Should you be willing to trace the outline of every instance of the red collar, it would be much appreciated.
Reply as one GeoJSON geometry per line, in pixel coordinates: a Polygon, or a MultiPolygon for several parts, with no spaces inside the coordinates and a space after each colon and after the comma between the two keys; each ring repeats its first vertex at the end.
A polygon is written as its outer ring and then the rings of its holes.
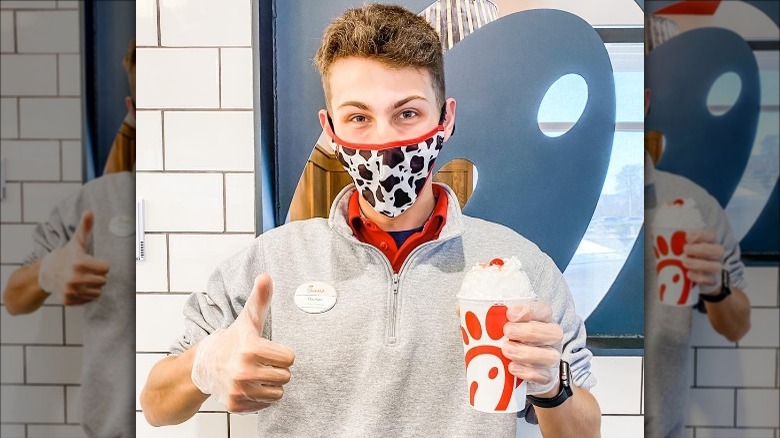
{"type": "Polygon", "coordinates": [[[423,243],[437,239],[446,222],[448,203],[448,195],[446,189],[439,185],[433,184],[432,188],[436,201],[433,212],[424,225],[422,230],[411,235],[400,248],[396,248],[396,243],[390,234],[379,227],[370,220],[361,215],[357,190],[353,192],[350,198],[348,208],[348,223],[356,238],[362,242],[370,244],[377,248],[390,260],[395,272],[399,272],[402,265],[407,256],[416,248],[423,243]]]}

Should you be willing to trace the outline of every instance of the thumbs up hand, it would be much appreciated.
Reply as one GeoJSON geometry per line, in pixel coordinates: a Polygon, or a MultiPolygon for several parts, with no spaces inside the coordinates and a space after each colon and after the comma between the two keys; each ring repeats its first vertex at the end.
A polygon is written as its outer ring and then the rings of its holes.
{"type": "Polygon", "coordinates": [[[271,278],[265,273],[256,278],[252,291],[237,319],[227,329],[220,329],[211,334],[197,344],[191,376],[196,387],[205,394],[211,394],[231,412],[238,413],[249,413],[264,409],[283,396],[283,385],[289,382],[291,375],[290,368],[293,364],[295,355],[291,349],[262,337],[262,330],[271,304],[272,290],[271,278]]]}
{"type": "Polygon", "coordinates": [[[100,296],[103,287],[106,283],[106,276],[109,270],[109,264],[89,254],[87,250],[94,222],[94,214],[88,209],[83,214],[75,232],[66,245],[47,254],[41,261],[38,276],[38,283],[45,292],[58,294],[65,305],[74,305],[86,303],[100,296]]]}

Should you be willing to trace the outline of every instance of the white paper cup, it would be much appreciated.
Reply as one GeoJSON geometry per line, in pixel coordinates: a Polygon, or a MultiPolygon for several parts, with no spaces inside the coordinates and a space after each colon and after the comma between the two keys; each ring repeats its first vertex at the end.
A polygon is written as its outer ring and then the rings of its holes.
{"type": "Polygon", "coordinates": [[[683,265],[682,260],[684,256],[683,248],[686,243],[688,233],[698,230],[661,227],[654,227],[653,234],[653,247],[656,263],[657,285],[657,296],[662,303],[673,306],[694,306],[699,300],[700,290],[699,285],[688,278],[688,269],[683,265]]]}
{"type": "Polygon", "coordinates": [[[508,369],[509,360],[501,353],[501,347],[507,340],[503,333],[504,324],[508,321],[506,317],[506,308],[523,302],[533,301],[533,298],[508,299],[504,300],[459,298],[461,329],[464,347],[467,387],[470,405],[480,411],[490,413],[516,413],[525,407],[527,383],[511,374],[508,369]]]}

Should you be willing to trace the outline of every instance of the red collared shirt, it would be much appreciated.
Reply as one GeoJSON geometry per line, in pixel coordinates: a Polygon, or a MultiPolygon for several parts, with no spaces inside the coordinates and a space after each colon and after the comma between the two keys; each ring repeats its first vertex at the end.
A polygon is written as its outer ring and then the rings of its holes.
{"type": "Polygon", "coordinates": [[[447,190],[435,183],[432,187],[436,201],[433,212],[424,225],[422,230],[414,233],[398,248],[392,236],[375,224],[369,218],[362,217],[359,204],[358,191],[353,192],[350,199],[348,209],[348,222],[356,238],[362,242],[370,244],[380,250],[390,261],[394,271],[399,272],[403,263],[408,255],[421,244],[437,239],[446,222],[448,203],[447,190]]]}

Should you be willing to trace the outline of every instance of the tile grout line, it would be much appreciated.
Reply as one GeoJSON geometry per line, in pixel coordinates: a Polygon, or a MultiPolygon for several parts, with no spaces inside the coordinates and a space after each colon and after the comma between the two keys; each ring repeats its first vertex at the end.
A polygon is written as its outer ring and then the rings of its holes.
{"type": "Polygon", "coordinates": [[[55,68],[56,88],[56,96],[60,96],[60,54],[56,54],[55,59],[56,59],[55,64],[55,68]]]}
{"type": "Polygon", "coordinates": [[[227,198],[226,194],[227,190],[226,183],[226,175],[223,171],[222,176],[222,182],[223,188],[222,192],[223,200],[223,228],[222,232],[225,233],[228,231],[227,228],[227,198]]]}
{"type": "Polygon", "coordinates": [[[222,48],[218,46],[217,50],[218,54],[218,96],[219,100],[218,104],[220,110],[223,106],[222,102],[223,98],[222,93],[222,48]]]}
{"type": "Polygon", "coordinates": [[[17,54],[18,52],[18,42],[17,21],[17,12],[16,10],[12,10],[12,15],[13,25],[12,29],[14,40],[14,48],[13,53],[17,54]]]}
{"type": "Polygon", "coordinates": [[[68,405],[67,386],[63,385],[64,405],[64,423],[67,424],[68,422],[68,405]]]}
{"type": "Polygon", "coordinates": [[[165,158],[166,154],[166,150],[165,143],[166,145],[165,126],[165,110],[160,111],[161,125],[161,137],[162,159],[162,168],[161,172],[165,173],[166,169],[166,162],[165,158]]]}
{"type": "Polygon", "coordinates": [[[20,204],[20,220],[23,225],[25,221],[24,212],[25,211],[24,204],[24,183],[20,182],[19,184],[20,204]]]}
{"type": "Polygon", "coordinates": [[[59,182],[64,182],[64,173],[63,152],[63,142],[61,139],[59,142],[59,162],[60,178],[59,182]]]}
{"type": "Polygon", "coordinates": [[[639,411],[639,415],[644,415],[644,395],[645,373],[645,357],[643,356],[641,357],[640,382],[640,401],[639,405],[640,407],[639,411]]]}
{"type": "Polygon", "coordinates": [[[169,234],[165,233],[166,247],[166,271],[167,291],[165,292],[170,292],[171,288],[170,273],[170,249],[169,234]]]}
{"type": "Polygon", "coordinates": [[[157,47],[161,47],[161,16],[159,0],[155,0],[156,11],[157,27],[157,47]]]}
{"type": "Polygon", "coordinates": [[[21,126],[21,116],[20,103],[21,99],[18,97],[16,97],[16,101],[17,121],[17,139],[22,139],[21,126]]]}

